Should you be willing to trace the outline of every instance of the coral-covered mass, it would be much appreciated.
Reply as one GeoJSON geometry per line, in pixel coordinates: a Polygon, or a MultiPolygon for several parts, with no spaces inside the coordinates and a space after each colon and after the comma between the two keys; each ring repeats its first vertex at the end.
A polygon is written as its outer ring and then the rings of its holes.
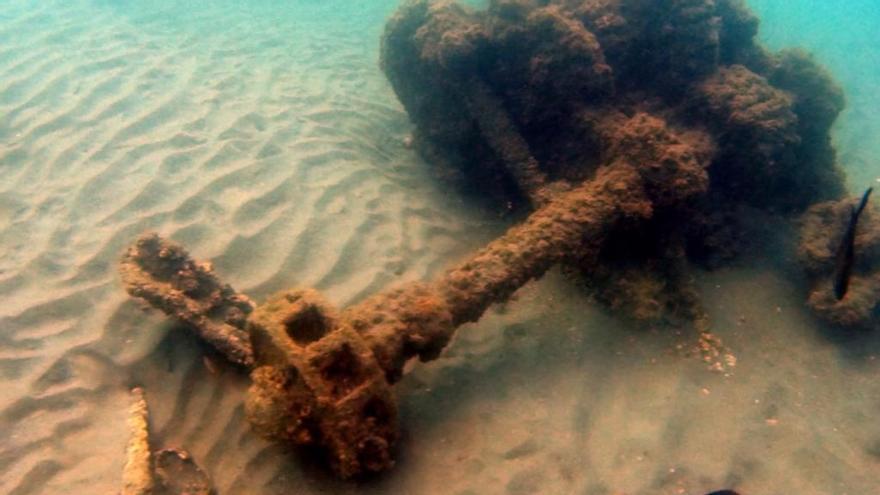
{"type": "Polygon", "coordinates": [[[588,179],[615,160],[615,155],[648,143],[660,148],[651,156],[633,156],[635,167],[652,167],[659,160],[675,160],[686,146],[709,177],[706,185],[664,183],[666,195],[649,218],[621,225],[606,240],[599,259],[571,260],[569,267],[586,274],[585,281],[599,300],[634,317],[651,319],[695,311],[681,271],[685,258],[698,261],[730,257],[739,234],[729,220],[742,205],[795,214],[818,201],[836,198],[844,191],[828,131],[845,103],[840,89],[811,57],[799,51],[771,53],[755,41],[759,20],[738,0],[557,0],[492,0],[484,11],[449,2],[414,0],[407,2],[388,23],[383,39],[381,65],[415,125],[413,145],[432,164],[467,183],[491,190],[502,200],[535,205],[557,192],[588,179]],[[658,124],[665,129],[658,138],[658,124]]]}

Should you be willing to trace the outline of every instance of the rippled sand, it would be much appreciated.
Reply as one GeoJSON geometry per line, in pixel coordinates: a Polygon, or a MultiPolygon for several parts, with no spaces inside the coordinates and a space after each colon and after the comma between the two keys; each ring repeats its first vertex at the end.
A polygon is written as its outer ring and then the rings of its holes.
{"type": "Polygon", "coordinates": [[[308,1],[168,2],[13,0],[0,11],[0,493],[114,493],[120,488],[129,386],[143,385],[150,403],[155,446],[186,447],[213,478],[221,494],[344,493],[459,494],[697,494],[735,484],[745,495],[880,493],[880,337],[831,338],[804,313],[802,287],[760,268],[738,268],[700,277],[715,329],[739,360],[730,377],[708,371],[704,363],[684,352],[695,339],[628,325],[595,308],[570,281],[556,273],[523,289],[515,301],[467,327],[441,360],[419,366],[398,386],[404,434],[395,470],[366,484],[339,483],[307,452],[293,452],[264,442],[248,431],[241,405],[248,378],[208,355],[188,333],[126,298],[114,267],[122,251],[141,232],[154,229],[185,244],[197,258],[211,260],[222,278],[259,301],[279,288],[314,285],[341,307],[396,281],[425,279],[499,234],[514,220],[451,189],[404,145],[410,125],[378,68],[378,41],[384,20],[397,2],[308,1]]]}

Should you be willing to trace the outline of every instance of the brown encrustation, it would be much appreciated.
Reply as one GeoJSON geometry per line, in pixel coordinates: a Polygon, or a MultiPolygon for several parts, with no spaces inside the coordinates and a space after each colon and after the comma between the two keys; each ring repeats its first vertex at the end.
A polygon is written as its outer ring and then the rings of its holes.
{"type": "Polygon", "coordinates": [[[123,480],[122,495],[149,495],[153,493],[154,481],[152,471],[152,456],[149,443],[149,413],[143,389],[134,387],[131,391],[131,402],[128,412],[127,424],[129,432],[129,438],[123,471],[123,480]]]}
{"type": "MultiPolygon", "coordinates": [[[[246,403],[246,414],[256,431],[268,437],[298,444],[320,444],[328,453],[332,466],[343,478],[383,470],[392,465],[393,447],[397,438],[397,406],[390,386],[401,378],[406,361],[418,356],[423,362],[437,357],[461,324],[478,320],[491,304],[508,300],[517,289],[544,274],[550,267],[575,255],[582,260],[597,256],[607,234],[621,223],[648,220],[656,210],[701,194],[707,186],[706,164],[712,150],[707,137],[699,133],[674,131],[660,118],[642,112],[629,117],[613,111],[591,116],[603,140],[606,165],[598,168],[594,177],[575,188],[557,193],[522,223],[434,281],[404,285],[373,296],[339,313],[316,292],[309,289],[285,291],[268,299],[246,321],[255,363],[251,375],[253,381],[246,403]]],[[[166,264],[199,266],[181,248],[150,233],[135,245],[163,245],[163,249],[137,249],[139,265],[152,268],[148,273],[174,273],[166,264]]],[[[149,292],[159,308],[176,317],[178,307],[198,308],[186,300],[187,295],[176,292],[166,296],[149,292]],[[175,305],[163,304],[170,299],[178,301],[175,305]]],[[[140,278],[130,279],[142,286],[159,287],[140,278]]],[[[193,321],[205,321],[205,317],[185,313],[193,321]]],[[[229,336],[238,347],[237,333],[229,336]]],[[[222,342],[217,348],[227,349],[232,346],[222,342]]],[[[127,269],[131,254],[123,262],[127,269]]]]}
{"type": "Polygon", "coordinates": [[[221,283],[214,274],[211,264],[194,262],[182,248],[153,234],[141,236],[125,253],[119,268],[125,288],[131,296],[142,299],[176,319],[193,327],[201,338],[212,345],[232,362],[247,367],[253,366],[253,357],[248,336],[244,329],[247,318],[254,306],[250,299],[234,290],[231,286],[221,283]]]}
{"type": "Polygon", "coordinates": [[[245,408],[254,429],[267,437],[295,444],[323,446],[336,473],[346,478],[390,468],[398,433],[396,404],[392,388],[411,358],[436,359],[461,324],[478,320],[490,305],[508,300],[516,290],[558,264],[582,275],[600,303],[637,319],[659,319],[671,313],[695,324],[710,360],[719,355],[686,272],[691,259],[732,251],[743,232],[727,220],[746,207],[798,214],[812,203],[838,197],[843,189],[828,131],[844,103],[838,87],[812,59],[798,52],[770,53],[756,43],[757,21],[740,0],[491,0],[485,10],[471,9],[448,1],[408,0],[388,22],[382,41],[381,66],[414,124],[413,148],[449,175],[462,176],[513,205],[525,203],[532,212],[525,221],[434,280],[395,287],[338,311],[313,290],[300,288],[279,293],[254,310],[248,299],[220,282],[206,264],[194,262],[181,247],[155,236],[144,237],[128,251],[121,268],[129,292],[188,324],[234,362],[251,368],[252,383],[245,408]]]}
{"type": "Polygon", "coordinates": [[[844,297],[838,301],[833,291],[837,255],[842,238],[850,220],[850,214],[858,202],[857,198],[819,203],[810,208],[802,217],[798,255],[811,283],[807,304],[816,315],[835,326],[847,328],[876,328],[880,322],[877,311],[880,306],[880,238],[880,216],[877,209],[870,204],[862,213],[857,224],[854,248],[855,253],[849,287],[844,297]]]}
{"type": "Polygon", "coordinates": [[[644,223],[612,232],[597,264],[592,257],[567,261],[566,272],[581,275],[589,292],[615,312],[642,320],[687,320],[700,311],[690,303],[687,268],[690,262],[704,264],[732,259],[749,240],[749,222],[760,222],[741,213],[746,208],[796,216],[813,203],[841,196],[843,183],[830,139],[830,127],[844,106],[842,92],[817,62],[800,51],[769,52],[756,41],[758,21],[741,0],[491,0],[485,9],[474,9],[451,1],[407,0],[387,23],[381,46],[381,66],[414,125],[412,147],[446,175],[499,198],[503,206],[539,208],[547,198],[582,183],[606,162],[607,141],[591,116],[612,110],[629,117],[643,111],[663,118],[672,128],[693,130],[710,137],[714,151],[708,160],[709,188],[699,201],[672,203],[644,223]],[[617,249],[638,244],[642,249],[617,249]]]}

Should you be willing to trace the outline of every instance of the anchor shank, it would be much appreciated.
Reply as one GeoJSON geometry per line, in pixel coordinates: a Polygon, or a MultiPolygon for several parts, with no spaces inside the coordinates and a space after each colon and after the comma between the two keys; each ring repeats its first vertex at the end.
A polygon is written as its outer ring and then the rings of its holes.
{"type": "Polygon", "coordinates": [[[413,284],[376,295],[347,310],[344,316],[369,344],[391,384],[399,379],[406,361],[416,356],[425,361],[435,358],[446,345],[459,325],[478,320],[491,305],[508,300],[514,292],[528,282],[540,277],[554,264],[576,257],[581,266],[596,258],[608,233],[625,218],[634,219],[650,217],[655,209],[678,204],[704,191],[707,186],[706,168],[712,145],[704,134],[679,132],[670,128],[663,119],[641,112],[629,117],[616,112],[598,112],[585,116],[602,140],[604,160],[591,179],[567,191],[562,190],[520,224],[430,284],[413,284]]]}
{"type": "Polygon", "coordinates": [[[406,361],[417,355],[424,361],[435,358],[446,345],[458,326],[475,321],[493,304],[505,301],[521,286],[542,276],[550,267],[576,252],[581,257],[597,254],[607,232],[622,216],[645,216],[651,214],[651,203],[642,186],[642,179],[635,167],[626,163],[618,163],[598,170],[595,178],[572,190],[561,194],[536,211],[523,223],[513,228],[466,261],[451,269],[432,284],[415,284],[378,294],[347,310],[344,316],[366,339],[391,383],[399,379],[406,361]]]}

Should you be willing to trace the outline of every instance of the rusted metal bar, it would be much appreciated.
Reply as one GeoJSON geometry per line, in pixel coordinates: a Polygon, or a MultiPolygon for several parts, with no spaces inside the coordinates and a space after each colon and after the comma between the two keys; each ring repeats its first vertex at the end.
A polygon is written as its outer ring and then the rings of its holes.
{"type": "Polygon", "coordinates": [[[467,109],[477,124],[483,137],[502,162],[522,193],[529,199],[533,206],[540,206],[549,199],[548,180],[540,165],[529,149],[527,142],[517,130],[515,124],[504,108],[503,103],[492,91],[488,85],[477,77],[472,77],[467,81],[459,95],[466,104],[467,109]]]}
{"type": "Polygon", "coordinates": [[[149,429],[148,425],[149,415],[143,389],[135,387],[131,392],[131,402],[128,413],[129,441],[126,450],[126,455],[123,473],[123,482],[122,495],[149,495],[153,494],[154,481],[152,473],[152,458],[149,443],[149,429]]]}

